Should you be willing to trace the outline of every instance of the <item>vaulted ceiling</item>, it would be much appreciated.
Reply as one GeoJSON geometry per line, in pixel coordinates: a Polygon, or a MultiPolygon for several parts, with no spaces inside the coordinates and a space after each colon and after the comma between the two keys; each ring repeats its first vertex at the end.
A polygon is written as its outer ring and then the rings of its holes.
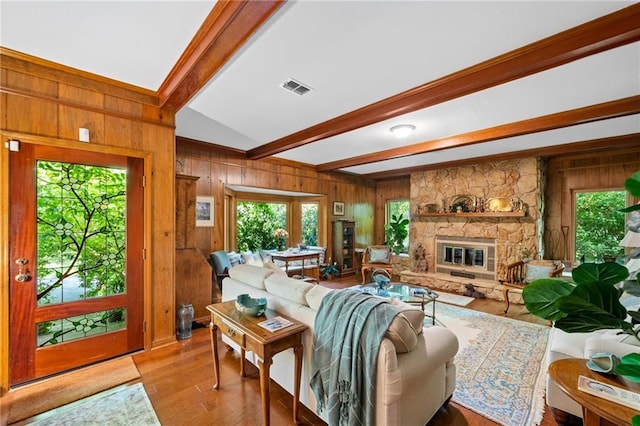
{"type": "Polygon", "coordinates": [[[338,170],[378,178],[404,175],[412,171],[487,158],[580,151],[622,146],[640,148],[640,3],[624,1],[322,1],[180,2],[0,1],[1,46],[156,91],[163,106],[176,111],[176,135],[243,152],[252,160],[273,156],[313,165],[320,171],[338,170]],[[412,124],[416,130],[405,139],[396,139],[388,129],[397,124],[412,124]],[[311,90],[302,95],[282,88],[286,81],[294,81],[311,90]]]}

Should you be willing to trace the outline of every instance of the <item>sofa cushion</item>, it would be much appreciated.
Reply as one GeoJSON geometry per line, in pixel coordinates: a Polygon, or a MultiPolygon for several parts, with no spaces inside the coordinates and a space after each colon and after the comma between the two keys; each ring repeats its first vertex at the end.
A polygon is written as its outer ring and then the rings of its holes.
{"type": "Polygon", "coordinates": [[[330,292],[334,290],[320,285],[316,285],[306,293],[306,297],[307,305],[314,310],[318,310],[323,298],[330,292]]]}
{"type": "Polygon", "coordinates": [[[406,303],[396,299],[391,299],[391,303],[395,306],[400,309],[401,313],[405,316],[411,325],[414,330],[415,334],[418,335],[422,332],[424,324],[425,314],[419,306],[406,303]]]}
{"type": "Polygon", "coordinates": [[[263,266],[263,262],[261,257],[259,253],[248,252],[244,252],[240,255],[242,255],[243,263],[248,265],[259,266],[263,266]]]}
{"type": "Polygon", "coordinates": [[[626,334],[618,334],[620,330],[599,330],[592,333],[585,341],[583,357],[587,358],[594,354],[603,352],[612,353],[620,357],[632,352],[640,352],[640,341],[633,336],[626,334]]]}
{"type": "Polygon", "coordinates": [[[272,270],[275,274],[287,276],[287,273],[280,267],[271,261],[263,263],[263,267],[272,270]]]}
{"type": "Polygon", "coordinates": [[[417,334],[413,326],[403,313],[399,313],[393,320],[390,325],[385,334],[385,337],[389,338],[395,347],[397,353],[407,353],[412,351],[417,345],[417,334]]]}
{"type": "Polygon", "coordinates": [[[556,266],[551,262],[548,264],[540,264],[536,265],[532,264],[527,264],[526,271],[525,282],[529,283],[537,279],[544,278],[548,278],[550,273],[556,269],[556,266]]]}
{"type": "Polygon", "coordinates": [[[389,250],[386,248],[373,248],[373,247],[369,249],[369,253],[368,262],[371,263],[391,263],[391,259],[389,257],[389,250]]]}
{"type": "Polygon", "coordinates": [[[307,305],[306,294],[315,286],[300,280],[291,278],[278,274],[273,274],[265,279],[264,283],[268,292],[301,305],[307,305]]]}
{"type": "Polygon", "coordinates": [[[264,280],[270,275],[274,273],[270,269],[248,264],[242,264],[234,267],[229,270],[229,276],[234,279],[256,288],[265,290],[264,280]]]}

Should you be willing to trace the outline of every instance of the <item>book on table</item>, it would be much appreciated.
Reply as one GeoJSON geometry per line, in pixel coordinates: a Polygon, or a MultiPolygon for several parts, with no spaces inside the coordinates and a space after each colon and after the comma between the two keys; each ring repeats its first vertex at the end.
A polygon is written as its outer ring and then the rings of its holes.
{"type": "Polygon", "coordinates": [[[272,332],[295,324],[288,319],[278,316],[258,323],[258,325],[267,330],[272,332]]]}
{"type": "Polygon", "coordinates": [[[580,375],[578,383],[578,389],[589,394],[623,405],[630,408],[640,410],[640,394],[623,388],[611,385],[580,375]]]}

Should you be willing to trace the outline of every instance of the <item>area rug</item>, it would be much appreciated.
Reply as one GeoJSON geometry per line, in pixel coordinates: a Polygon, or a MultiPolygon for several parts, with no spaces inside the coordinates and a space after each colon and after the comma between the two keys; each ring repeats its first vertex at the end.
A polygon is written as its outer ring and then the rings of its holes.
{"type": "Polygon", "coordinates": [[[439,302],[441,302],[461,306],[465,306],[472,302],[474,298],[466,296],[450,293],[438,292],[439,296],[437,300],[439,302]]]}
{"type": "Polygon", "coordinates": [[[10,424],[36,415],[115,387],[139,378],[140,374],[131,356],[128,356],[103,362],[87,367],[22,386],[11,390],[0,399],[0,424],[10,424]]]}
{"type": "Polygon", "coordinates": [[[22,425],[47,426],[87,425],[126,426],[134,425],[139,426],[155,426],[160,424],[142,384],[138,383],[131,385],[123,385],[38,415],[18,424],[22,425]]]}
{"type": "Polygon", "coordinates": [[[456,387],[453,397],[453,401],[495,422],[505,426],[536,426],[542,421],[545,404],[544,400],[546,376],[544,359],[548,342],[549,327],[524,322],[440,303],[436,303],[436,323],[452,330],[458,338],[460,346],[455,362],[457,368],[456,387]]]}

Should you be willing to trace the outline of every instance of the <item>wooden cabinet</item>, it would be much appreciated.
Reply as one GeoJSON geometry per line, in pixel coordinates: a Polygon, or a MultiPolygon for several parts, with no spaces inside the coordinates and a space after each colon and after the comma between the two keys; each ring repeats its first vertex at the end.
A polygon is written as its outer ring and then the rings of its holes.
{"type": "Polygon", "coordinates": [[[357,264],[355,245],[355,222],[351,221],[342,220],[333,222],[333,253],[334,261],[337,262],[342,274],[351,274],[356,272],[357,264]]]}
{"type": "Polygon", "coordinates": [[[182,303],[189,303],[193,305],[195,321],[206,322],[209,316],[206,306],[212,303],[212,272],[211,267],[206,258],[195,245],[195,223],[196,185],[197,177],[182,175],[176,175],[176,232],[175,287],[176,291],[175,306],[176,312],[182,303]]]}

